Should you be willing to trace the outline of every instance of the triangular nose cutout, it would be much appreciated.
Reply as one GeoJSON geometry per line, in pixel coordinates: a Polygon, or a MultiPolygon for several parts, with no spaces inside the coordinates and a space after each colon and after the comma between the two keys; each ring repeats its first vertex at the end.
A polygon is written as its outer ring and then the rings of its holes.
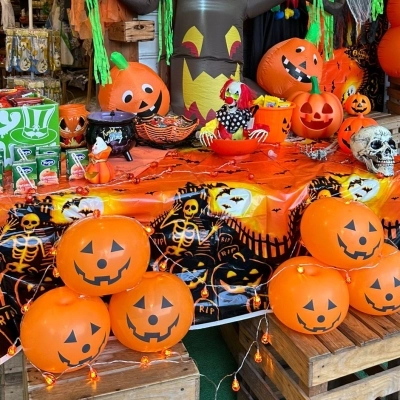
{"type": "Polygon", "coordinates": [[[139,107],[140,109],[146,107],[148,104],[146,102],[142,101],[139,107]]]}
{"type": "Polygon", "coordinates": [[[304,69],[306,69],[306,61],[305,61],[300,64],[298,65],[304,69]]]}

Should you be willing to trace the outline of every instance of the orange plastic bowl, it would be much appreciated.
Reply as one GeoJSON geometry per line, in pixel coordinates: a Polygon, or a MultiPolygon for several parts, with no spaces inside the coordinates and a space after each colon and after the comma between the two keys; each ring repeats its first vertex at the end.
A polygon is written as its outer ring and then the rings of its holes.
{"type": "Polygon", "coordinates": [[[259,143],[257,139],[235,140],[214,139],[210,145],[211,149],[217,154],[223,156],[236,156],[247,155],[253,153],[259,147],[259,143]]]}

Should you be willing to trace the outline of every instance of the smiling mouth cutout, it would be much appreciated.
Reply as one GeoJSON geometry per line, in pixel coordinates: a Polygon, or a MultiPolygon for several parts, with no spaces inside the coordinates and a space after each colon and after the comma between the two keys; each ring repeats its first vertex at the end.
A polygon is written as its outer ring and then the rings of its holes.
{"type": "Polygon", "coordinates": [[[384,306],[380,308],[376,306],[374,302],[365,294],[365,296],[367,304],[371,305],[372,308],[377,311],[385,313],[386,312],[390,310],[395,311],[400,308],[400,305],[397,306],[393,305],[384,306]]]}
{"type": "Polygon", "coordinates": [[[161,342],[169,338],[171,334],[172,329],[178,325],[179,319],[179,315],[177,316],[175,320],[168,328],[167,332],[163,335],[160,334],[160,332],[145,332],[143,336],[137,333],[137,329],[135,325],[134,325],[127,314],[126,316],[127,320],[127,324],[130,329],[132,329],[133,335],[141,341],[149,343],[151,339],[156,339],[157,342],[161,342]]]}
{"type": "Polygon", "coordinates": [[[341,312],[338,316],[329,327],[315,327],[311,328],[307,327],[306,323],[300,318],[299,314],[297,314],[297,318],[299,323],[303,326],[304,329],[310,332],[311,332],[315,333],[319,331],[323,332],[332,329],[335,325],[340,319],[341,317],[341,312]]]}
{"type": "Polygon", "coordinates": [[[364,260],[366,260],[370,258],[374,255],[375,252],[380,246],[381,241],[379,240],[376,246],[372,249],[371,253],[369,253],[358,251],[353,252],[355,253],[350,253],[347,249],[347,247],[338,234],[337,236],[339,245],[347,256],[355,260],[357,260],[359,256],[360,257],[364,260]]]}
{"type": "Polygon", "coordinates": [[[300,70],[293,64],[292,64],[286,56],[282,56],[282,64],[285,69],[289,75],[295,79],[296,81],[304,83],[311,83],[311,81],[310,76],[306,74],[300,70]]]}
{"type": "Polygon", "coordinates": [[[301,118],[301,121],[306,128],[313,130],[321,130],[325,129],[331,124],[333,119],[329,119],[326,121],[318,120],[320,121],[309,121],[305,118],[301,118]]]}
{"type": "Polygon", "coordinates": [[[59,358],[61,361],[61,362],[66,364],[69,368],[73,368],[84,365],[85,364],[93,360],[99,355],[106,340],[106,334],[105,334],[102,342],[99,347],[97,352],[95,355],[91,356],[79,361],[77,364],[71,364],[71,361],[66,358],[59,352],[58,351],[59,358]]]}
{"type": "Polygon", "coordinates": [[[100,286],[102,282],[106,282],[109,286],[110,285],[120,280],[122,276],[122,273],[129,268],[130,262],[130,257],[123,267],[119,269],[117,274],[116,276],[112,278],[108,275],[109,276],[98,276],[93,279],[93,280],[86,277],[85,273],[84,272],[78,265],[74,260],[74,263],[75,269],[78,275],[81,275],[84,281],[92,285],[99,286],[100,286]]]}

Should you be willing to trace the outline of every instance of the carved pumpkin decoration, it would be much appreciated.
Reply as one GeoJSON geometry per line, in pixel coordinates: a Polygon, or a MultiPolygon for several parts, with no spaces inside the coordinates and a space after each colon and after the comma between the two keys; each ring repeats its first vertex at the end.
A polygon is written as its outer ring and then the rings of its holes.
{"type": "Polygon", "coordinates": [[[189,289],[181,279],[174,275],[164,272],[146,272],[138,285],[131,290],[115,294],[111,298],[109,308],[112,330],[119,341],[127,347],[137,351],[146,352],[154,352],[169,348],[179,342],[187,333],[192,323],[194,312],[193,298],[189,289]]]}
{"type": "Polygon", "coordinates": [[[338,327],[347,314],[349,303],[349,295],[345,281],[339,272],[312,257],[306,256],[290,258],[278,267],[271,278],[268,289],[271,308],[278,319],[288,327],[299,332],[309,334],[320,334],[328,332],[338,327]]]}
{"type": "Polygon", "coordinates": [[[300,231],[303,243],[312,256],[325,263],[340,268],[349,269],[375,265],[378,261],[384,240],[383,228],[377,215],[365,205],[356,201],[348,201],[344,199],[335,197],[329,197],[316,200],[307,207],[303,214],[300,225],[300,231]]]}
{"type": "Polygon", "coordinates": [[[344,108],[347,113],[351,115],[361,115],[359,114],[365,115],[371,112],[371,103],[368,97],[365,95],[359,93],[355,93],[355,94],[350,95],[346,100],[344,104],[344,108]]]}
{"type": "Polygon", "coordinates": [[[147,268],[150,258],[150,246],[148,236],[143,227],[135,219],[123,216],[116,216],[107,215],[99,217],[88,217],[80,220],[71,225],[62,236],[57,249],[56,264],[62,280],[72,289],[79,293],[98,296],[116,293],[133,287],[139,282],[147,268]]]}
{"type": "Polygon", "coordinates": [[[370,268],[364,268],[348,271],[350,279],[348,287],[350,298],[350,305],[356,309],[367,314],[376,315],[389,315],[400,311],[400,253],[397,248],[384,242],[382,249],[382,257],[374,267],[370,268]]]}
{"type": "Polygon", "coordinates": [[[279,43],[269,49],[264,55],[258,65],[257,74],[257,83],[271,95],[283,98],[287,98],[293,93],[297,91],[308,91],[312,89],[311,76],[316,76],[320,81],[322,74],[323,62],[318,50],[314,45],[305,39],[296,38],[292,38],[279,43]]]}
{"type": "Polygon", "coordinates": [[[88,123],[87,115],[89,114],[84,104],[65,104],[59,106],[59,116],[60,138],[60,146],[63,148],[72,148],[85,147],[86,145],[85,135],[88,123]]]}
{"type": "Polygon", "coordinates": [[[169,111],[170,101],[170,95],[168,89],[163,81],[156,72],[144,64],[137,62],[127,62],[121,53],[113,52],[110,60],[116,64],[110,71],[112,83],[99,87],[98,99],[100,106],[103,111],[122,111],[134,113],[143,118],[150,118],[155,114],[164,115],[169,111]]]}
{"type": "Polygon", "coordinates": [[[298,105],[293,109],[292,122],[292,131],[297,135],[302,137],[316,140],[330,137],[337,132],[343,120],[343,108],[341,102],[334,94],[327,92],[320,92],[318,85],[317,77],[311,77],[312,83],[312,88],[310,92],[300,92],[291,97],[291,101],[298,105]]]}
{"type": "Polygon", "coordinates": [[[366,117],[362,114],[360,114],[356,117],[349,117],[344,120],[340,127],[338,131],[338,135],[337,137],[339,146],[344,152],[348,154],[352,154],[350,146],[350,139],[352,135],[356,133],[362,128],[373,125],[379,125],[374,119],[366,117]]]}
{"type": "Polygon", "coordinates": [[[99,297],[85,297],[66,287],[60,287],[45,293],[35,300],[23,317],[21,324],[20,340],[26,357],[38,368],[48,372],[59,373],[77,370],[94,361],[100,354],[106,345],[110,330],[110,320],[107,307],[99,297]]]}

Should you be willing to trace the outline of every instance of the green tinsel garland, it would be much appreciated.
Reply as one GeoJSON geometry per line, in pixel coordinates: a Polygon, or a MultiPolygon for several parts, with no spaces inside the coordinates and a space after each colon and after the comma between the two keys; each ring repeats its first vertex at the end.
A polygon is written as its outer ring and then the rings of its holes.
{"type": "Polygon", "coordinates": [[[374,22],[375,22],[379,15],[383,14],[384,8],[383,0],[372,0],[371,13],[371,17],[374,22]]]}
{"type": "Polygon", "coordinates": [[[158,61],[160,61],[162,55],[163,49],[163,43],[165,47],[166,61],[167,65],[170,65],[170,59],[173,53],[173,30],[172,26],[173,12],[173,5],[172,0],[163,0],[159,2],[158,14],[159,38],[159,48],[158,61]]]}
{"type": "Polygon", "coordinates": [[[93,39],[94,55],[94,75],[96,83],[100,83],[104,86],[105,84],[112,83],[110,72],[110,66],[108,56],[105,48],[104,41],[100,19],[100,15],[98,3],[98,0],[86,0],[86,4],[88,11],[88,15],[91,23],[93,39]]]}
{"type": "Polygon", "coordinates": [[[306,35],[305,39],[312,42],[317,48],[321,40],[321,17],[323,14],[324,22],[324,56],[327,61],[333,58],[333,45],[334,23],[334,19],[333,15],[325,12],[323,5],[323,0],[315,0],[311,12],[309,7],[310,23],[309,29],[306,35]]]}

